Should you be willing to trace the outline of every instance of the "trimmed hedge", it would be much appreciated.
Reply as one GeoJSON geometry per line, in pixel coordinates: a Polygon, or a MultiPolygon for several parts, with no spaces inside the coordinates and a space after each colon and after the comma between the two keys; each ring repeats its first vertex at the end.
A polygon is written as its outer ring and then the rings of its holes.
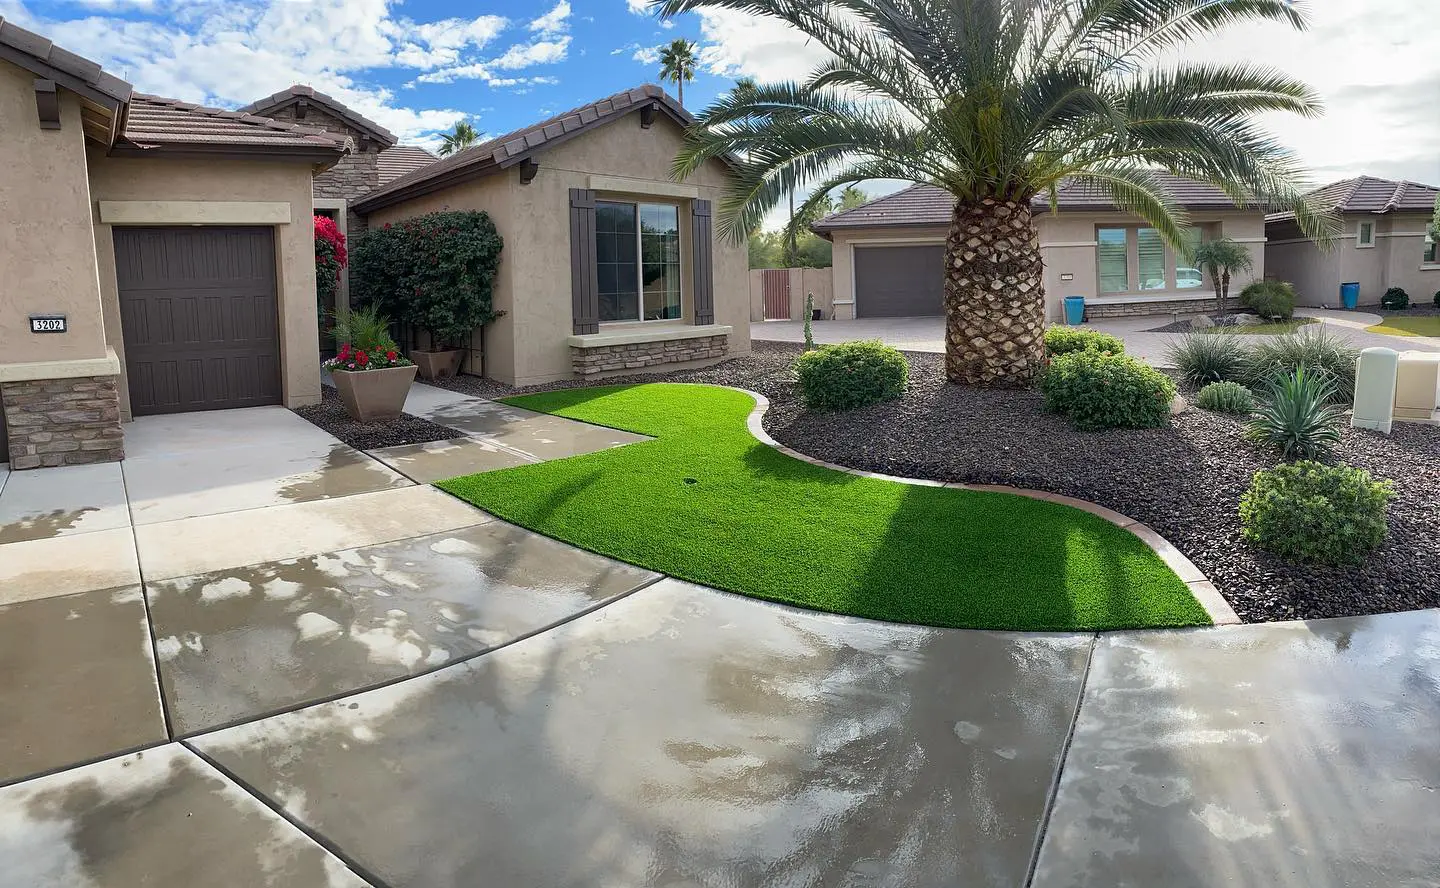
{"type": "Polygon", "coordinates": [[[1382,297],[1381,302],[1381,307],[1387,310],[1403,310],[1409,307],[1410,302],[1410,298],[1406,290],[1400,287],[1389,287],[1382,297]]]}
{"type": "Polygon", "coordinates": [[[1124,354],[1124,345],[1122,340],[1112,335],[1096,331],[1063,326],[1051,326],[1045,331],[1044,344],[1047,355],[1052,357],[1084,350],[1104,351],[1119,354],[1124,354]]]}
{"type": "Polygon", "coordinates": [[[808,409],[820,411],[847,410],[898,398],[902,395],[908,380],[908,363],[899,351],[878,341],[870,340],[824,346],[801,355],[794,365],[803,402],[808,409]]]}
{"type": "Polygon", "coordinates": [[[1296,300],[1296,293],[1290,284],[1282,281],[1260,280],[1250,284],[1241,291],[1240,298],[1241,304],[1260,317],[1271,320],[1287,320],[1293,317],[1296,300]]]}
{"type": "Polygon", "coordinates": [[[1058,356],[1051,363],[1040,381],[1046,410],[1067,415],[1076,426],[1083,430],[1118,428],[1145,428],[1161,426],[1168,420],[1171,401],[1176,393],[1174,384],[1166,375],[1135,359],[1123,355],[1091,350],[1081,350],[1058,356]]]}
{"type": "Polygon", "coordinates": [[[1347,466],[1329,466],[1311,461],[1300,461],[1256,473],[1247,492],[1243,496],[1239,508],[1243,538],[1258,547],[1292,560],[1334,564],[1362,562],[1367,554],[1382,544],[1387,532],[1386,509],[1395,492],[1391,481],[1373,481],[1368,472],[1347,466]]]}

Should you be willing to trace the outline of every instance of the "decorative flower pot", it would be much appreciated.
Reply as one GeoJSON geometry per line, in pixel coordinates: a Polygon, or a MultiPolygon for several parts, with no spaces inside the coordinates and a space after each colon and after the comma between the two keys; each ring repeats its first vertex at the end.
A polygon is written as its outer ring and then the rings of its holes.
{"type": "Polygon", "coordinates": [[[429,380],[455,376],[459,369],[463,351],[458,349],[429,351],[416,349],[410,352],[409,357],[419,369],[421,378],[429,380]]]}
{"type": "Polygon", "coordinates": [[[416,373],[416,365],[358,371],[332,370],[331,375],[338,393],[348,412],[355,420],[366,422],[394,418],[401,414],[407,396],[416,373]]]}

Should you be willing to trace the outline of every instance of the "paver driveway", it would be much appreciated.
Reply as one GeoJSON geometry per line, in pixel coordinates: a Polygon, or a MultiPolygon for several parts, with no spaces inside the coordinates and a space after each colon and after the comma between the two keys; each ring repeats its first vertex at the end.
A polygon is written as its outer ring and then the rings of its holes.
{"type": "Polygon", "coordinates": [[[148,502],[194,516],[132,525],[112,486],[96,482],[91,501],[60,482],[52,510],[29,483],[0,489],[1,526],[0,565],[13,579],[0,596],[0,886],[677,886],[986,886],[1435,885],[1440,855],[1431,835],[1440,809],[1440,617],[1436,612],[1198,631],[1055,635],[928,629],[797,611],[663,578],[530,534],[350,454],[335,460],[316,448],[318,478],[264,477],[264,459],[228,454],[240,483],[211,482],[239,511],[205,514],[215,499],[171,477],[148,502]],[[68,563],[123,536],[130,559],[111,573],[68,563]],[[324,476],[327,469],[370,480],[342,495],[324,476]],[[48,566],[26,546],[62,547],[48,566]],[[36,518],[59,511],[43,538],[36,518]]]}

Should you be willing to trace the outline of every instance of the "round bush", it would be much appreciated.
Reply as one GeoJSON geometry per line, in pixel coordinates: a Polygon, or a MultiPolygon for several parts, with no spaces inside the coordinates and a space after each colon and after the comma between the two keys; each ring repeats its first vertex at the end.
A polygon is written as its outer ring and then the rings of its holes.
{"type": "Polygon", "coordinates": [[[1225,334],[1190,333],[1168,347],[1167,351],[1170,362],[1190,385],[1202,386],[1211,382],[1242,379],[1249,364],[1249,354],[1241,341],[1241,337],[1225,334]]]}
{"type": "Polygon", "coordinates": [[[1438,307],[1440,307],[1440,290],[1437,290],[1434,296],[1434,304],[1438,307]]]}
{"type": "Polygon", "coordinates": [[[1208,384],[1198,391],[1196,403],[1200,408],[1211,411],[1239,415],[1249,414],[1253,410],[1254,400],[1250,390],[1235,382],[1223,381],[1208,384]]]}
{"type": "Polygon", "coordinates": [[[1389,287],[1382,297],[1381,302],[1381,307],[1388,310],[1403,310],[1409,307],[1410,300],[1407,291],[1400,287],[1389,287]]]}
{"type": "Polygon", "coordinates": [[[1387,532],[1386,509],[1395,492],[1391,481],[1373,481],[1368,472],[1347,466],[1330,466],[1310,461],[1301,461],[1258,472],[1241,500],[1239,509],[1245,541],[1288,559],[1324,563],[1358,563],[1382,543],[1387,532]]]}
{"type": "Polygon", "coordinates": [[[1119,354],[1124,353],[1124,344],[1122,340],[1112,335],[1097,331],[1064,326],[1050,326],[1045,333],[1044,342],[1046,353],[1052,357],[1084,350],[1104,351],[1119,354]]]}
{"type": "Polygon", "coordinates": [[[1273,320],[1287,320],[1293,317],[1296,299],[1296,294],[1291,284],[1282,281],[1260,280],[1250,284],[1241,291],[1240,300],[1242,304],[1260,317],[1273,320]]]}
{"type": "Polygon", "coordinates": [[[1088,430],[1115,428],[1145,428],[1163,425],[1168,420],[1170,403],[1175,394],[1174,384],[1166,375],[1133,358],[1099,351],[1082,350],[1059,356],[1053,360],[1040,381],[1046,409],[1067,415],[1078,428],[1088,430]]]}
{"type": "Polygon", "coordinates": [[[858,341],[824,347],[802,354],[795,363],[802,400],[808,409],[825,411],[851,409],[898,398],[903,394],[908,378],[908,365],[901,352],[878,341],[858,341]]]}

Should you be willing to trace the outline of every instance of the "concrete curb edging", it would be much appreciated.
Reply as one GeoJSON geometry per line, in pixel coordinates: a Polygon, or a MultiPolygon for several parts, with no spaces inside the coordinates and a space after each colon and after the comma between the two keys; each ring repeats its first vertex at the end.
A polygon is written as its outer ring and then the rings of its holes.
{"type": "Polygon", "coordinates": [[[1003,485],[971,484],[909,478],[859,470],[815,458],[783,445],[768,434],[763,427],[763,417],[769,408],[769,400],[759,393],[738,387],[724,386],[754,398],[756,405],[747,418],[747,428],[758,441],[786,455],[807,463],[856,476],[917,486],[940,487],[1015,495],[1065,505],[1090,513],[1132,533],[1153,550],[1162,561],[1173,570],[1209,615],[1214,626],[1237,625],[1242,622],[1232,607],[1199,569],[1171,543],[1150,527],[1115,511],[1091,502],[1059,494],[1003,485]]]}

